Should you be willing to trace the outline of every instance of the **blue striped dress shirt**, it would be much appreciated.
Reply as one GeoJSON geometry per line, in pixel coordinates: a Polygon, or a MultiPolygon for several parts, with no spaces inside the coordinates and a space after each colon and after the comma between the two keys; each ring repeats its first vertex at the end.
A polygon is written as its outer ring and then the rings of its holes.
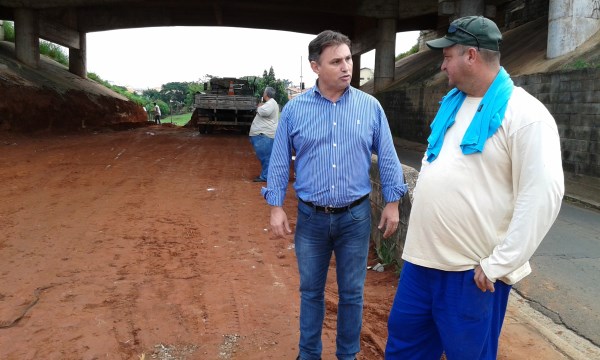
{"type": "Polygon", "coordinates": [[[293,99],[284,106],[276,133],[272,154],[269,165],[267,186],[260,191],[268,203],[273,206],[283,206],[289,179],[291,159],[295,155],[294,165],[296,176],[294,187],[297,196],[301,199],[320,206],[341,207],[348,205],[371,191],[369,172],[372,154],[377,154],[382,188],[382,194],[386,203],[397,201],[407,192],[407,187],[403,180],[403,172],[393,142],[388,122],[383,109],[378,101],[372,96],[352,87],[348,88],[338,101],[332,102],[321,95],[317,85],[293,99]]]}

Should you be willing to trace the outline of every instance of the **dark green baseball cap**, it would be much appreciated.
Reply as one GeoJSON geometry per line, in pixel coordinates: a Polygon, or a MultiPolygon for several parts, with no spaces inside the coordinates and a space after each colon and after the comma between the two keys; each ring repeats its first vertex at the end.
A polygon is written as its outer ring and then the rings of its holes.
{"type": "Polygon", "coordinates": [[[447,32],[444,37],[432,40],[426,42],[427,46],[432,49],[437,50],[449,47],[458,44],[476,47],[479,49],[487,49],[495,51],[499,51],[502,40],[502,35],[498,27],[493,21],[482,16],[467,16],[455,20],[450,24],[447,32]]]}

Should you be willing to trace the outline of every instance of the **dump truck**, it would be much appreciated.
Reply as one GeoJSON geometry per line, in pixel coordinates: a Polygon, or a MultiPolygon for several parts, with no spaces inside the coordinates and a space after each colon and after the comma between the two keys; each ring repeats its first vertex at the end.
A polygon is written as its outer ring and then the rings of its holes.
{"type": "Polygon", "coordinates": [[[231,78],[212,78],[209,82],[204,84],[205,91],[200,93],[195,93],[194,104],[194,112],[192,117],[196,119],[200,133],[210,133],[216,128],[230,128],[239,130],[242,133],[247,133],[255,116],[258,102],[258,98],[255,95],[255,82],[247,79],[231,78]]]}

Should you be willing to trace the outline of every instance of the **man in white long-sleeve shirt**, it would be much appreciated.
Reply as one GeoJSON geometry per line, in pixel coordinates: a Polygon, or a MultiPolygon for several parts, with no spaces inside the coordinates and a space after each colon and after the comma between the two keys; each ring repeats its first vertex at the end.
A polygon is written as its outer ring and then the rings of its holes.
{"type": "Polygon", "coordinates": [[[274,97],[276,92],[274,88],[270,87],[266,87],[262,95],[263,102],[259,103],[257,107],[257,112],[250,129],[249,133],[250,139],[257,157],[261,164],[261,173],[252,181],[257,182],[266,182],[267,180],[269,163],[274,141],[275,134],[279,119],[279,106],[274,97]]]}
{"type": "Polygon", "coordinates": [[[414,201],[403,256],[404,264],[398,289],[388,322],[389,335],[385,359],[439,359],[443,351],[448,359],[496,359],[499,337],[511,286],[531,272],[528,262],[558,215],[564,190],[559,134],[554,119],[542,103],[514,84],[500,64],[501,33],[492,21],[480,16],[470,16],[454,20],[444,37],[426,42],[431,49],[443,50],[444,60],[440,69],[447,74],[452,89],[442,100],[440,109],[431,126],[432,131],[414,194],[414,201]]]}

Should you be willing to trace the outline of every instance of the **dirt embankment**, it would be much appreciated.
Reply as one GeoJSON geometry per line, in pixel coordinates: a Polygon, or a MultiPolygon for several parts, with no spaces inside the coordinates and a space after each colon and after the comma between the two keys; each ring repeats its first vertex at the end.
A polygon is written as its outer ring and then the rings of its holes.
{"type": "Polygon", "coordinates": [[[0,42],[0,129],[22,132],[57,131],[70,131],[87,128],[97,128],[105,126],[117,126],[124,123],[141,124],[147,121],[147,116],[141,107],[122,96],[91,80],[81,78],[69,72],[64,66],[42,56],[39,68],[35,69],[26,66],[17,61],[14,54],[14,44],[7,42],[0,42]]]}

